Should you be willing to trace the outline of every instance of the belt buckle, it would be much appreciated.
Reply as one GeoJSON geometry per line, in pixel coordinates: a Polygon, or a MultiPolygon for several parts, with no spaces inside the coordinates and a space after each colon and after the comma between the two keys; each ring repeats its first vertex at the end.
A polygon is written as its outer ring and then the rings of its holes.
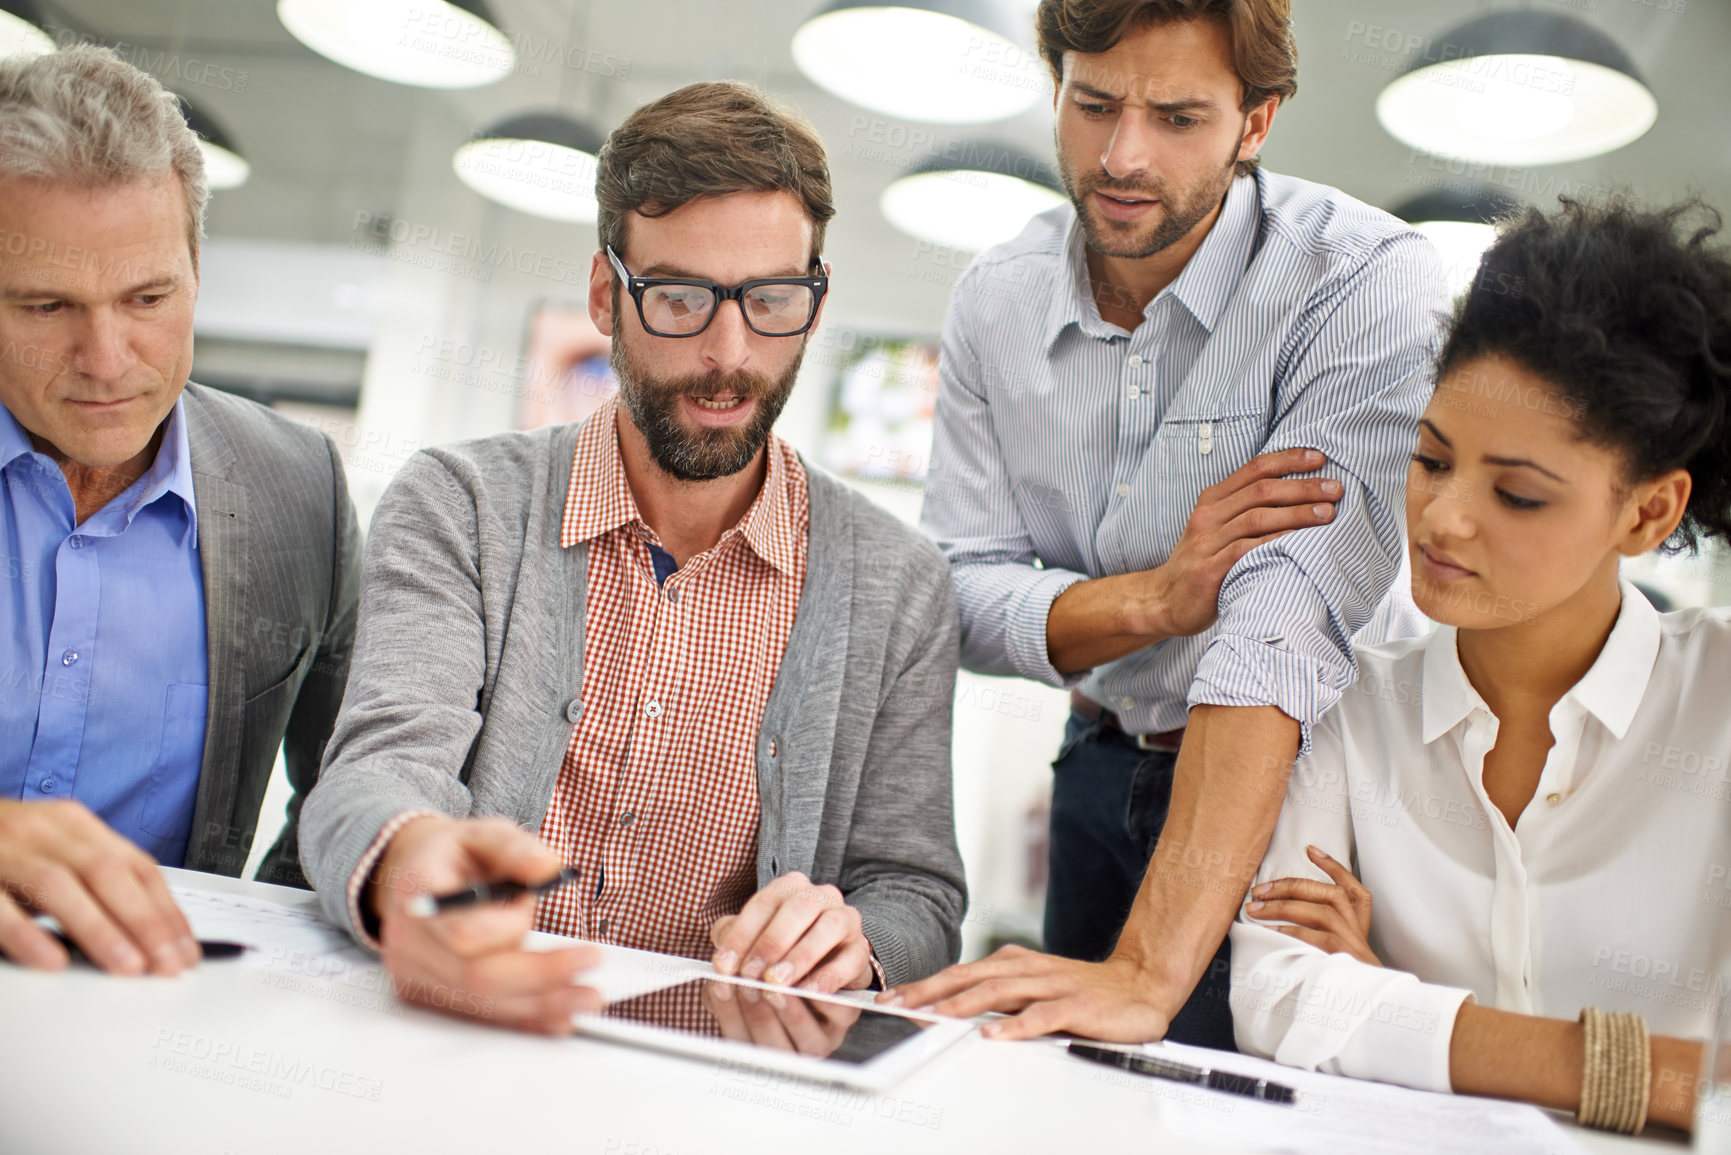
{"type": "MultiPolygon", "coordinates": [[[[1176,753],[1180,747],[1171,741],[1172,730],[1167,732],[1140,734],[1135,736],[1135,742],[1138,749],[1151,752],[1176,753]]],[[[1180,743],[1182,739],[1182,730],[1178,731],[1180,743]]]]}

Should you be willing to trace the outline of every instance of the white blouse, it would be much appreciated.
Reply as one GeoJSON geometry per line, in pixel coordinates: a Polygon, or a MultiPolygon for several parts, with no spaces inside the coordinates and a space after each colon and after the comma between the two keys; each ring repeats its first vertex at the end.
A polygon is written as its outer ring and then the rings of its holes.
{"type": "Polygon", "coordinates": [[[1314,729],[1312,753],[1297,764],[1258,882],[1295,875],[1329,881],[1304,853],[1312,843],[1351,867],[1374,896],[1369,943],[1384,969],[1314,948],[1243,915],[1231,930],[1235,1035],[1240,1049],[1294,1066],[1449,1091],[1449,1046],[1456,1014],[1465,997],[1509,1011],[1573,1020],[1584,1006],[1641,1013],[1656,1035],[1706,1036],[1731,935],[1731,610],[1716,608],[1659,614],[1633,586],[1623,583],[1620,614],[1598,660],[1549,713],[1553,741],[1535,794],[1512,829],[1482,788],[1483,757],[1495,745],[1498,723],[1459,665],[1454,628],[1359,650],[1359,682],[1314,729]]]}

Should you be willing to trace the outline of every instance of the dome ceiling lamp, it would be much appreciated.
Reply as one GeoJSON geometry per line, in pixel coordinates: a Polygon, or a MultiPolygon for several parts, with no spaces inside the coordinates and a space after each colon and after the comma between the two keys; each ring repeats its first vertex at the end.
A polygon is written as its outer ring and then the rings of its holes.
{"type": "Polygon", "coordinates": [[[33,0],[0,0],[0,58],[21,55],[43,55],[55,50],[55,41],[46,29],[46,22],[33,0]]]}
{"type": "Polygon", "coordinates": [[[452,165],[459,179],[476,192],[507,207],[552,220],[580,223],[595,222],[599,211],[594,192],[598,153],[604,139],[598,131],[561,112],[518,113],[486,128],[456,150],[452,165]]]}
{"type": "Polygon", "coordinates": [[[516,50],[483,0],[277,0],[277,16],[285,28],[310,49],[335,62],[363,74],[405,85],[441,89],[472,88],[490,84],[509,74],[516,65],[516,50]]]}
{"type": "Polygon", "coordinates": [[[1474,283],[1484,254],[1496,238],[1495,221],[1518,210],[1521,202],[1493,189],[1476,188],[1465,190],[1442,189],[1415,196],[1392,210],[1393,214],[1411,224],[1434,244],[1443,260],[1446,280],[1452,297],[1459,297],[1474,283]]]}
{"type": "Polygon", "coordinates": [[[1015,145],[989,141],[967,141],[919,164],[889,184],[880,197],[880,211],[901,231],[929,243],[976,253],[1018,235],[1031,216],[1067,201],[1054,167],[1015,145]]]}
{"type": "Polygon", "coordinates": [[[1032,107],[1051,93],[1043,62],[1037,53],[1019,43],[1022,34],[996,0],[906,0],[897,4],[872,3],[868,0],[832,0],[802,24],[792,39],[792,55],[801,72],[817,86],[851,103],[898,119],[959,124],[978,124],[1008,119],[1032,107]]]}
{"type": "Polygon", "coordinates": [[[1657,101],[1627,53],[1605,33],[1573,15],[1519,9],[1477,17],[1441,36],[1377,97],[1376,116],[1387,131],[1403,143],[1427,153],[1490,164],[1539,165],[1574,161],[1611,152],[1641,137],[1657,119],[1657,101]]]}
{"type": "Polygon", "coordinates": [[[211,189],[230,189],[243,185],[250,176],[250,166],[230,137],[206,112],[183,95],[176,93],[182,112],[188,126],[199,138],[200,148],[204,156],[207,182],[211,189]]]}

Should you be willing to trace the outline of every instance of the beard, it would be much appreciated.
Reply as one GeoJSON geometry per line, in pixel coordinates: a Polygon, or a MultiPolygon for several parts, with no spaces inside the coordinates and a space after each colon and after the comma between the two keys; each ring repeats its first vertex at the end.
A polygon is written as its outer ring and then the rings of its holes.
{"type": "Polygon", "coordinates": [[[659,379],[640,368],[621,337],[614,338],[609,358],[618,378],[620,399],[646,442],[652,458],[660,469],[683,482],[705,482],[733,475],[749,466],[766,444],[772,428],[790,396],[803,356],[806,341],[801,337],[798,355],[778,379],[747,372],[723,373],[716,371],[682,379],[659,379]],[[755,401],[751,415],[742,425],[726,428],[691,427],[679,415],[684,396],[707,400],[725,392],[755,401]]]}
{"type": "Polygon", "coordinates": [[[1060,148],[1060,176],[1066,193],[1072,201],[1088,247],[1107,257],[1139,260],[1155,255],[1186,236],[1220,204],[1236,173],[1236,158],[1229,160],[1214,179],[1176,193],[1162,180],[1115,180],[1100,167],[1079,175],[1062,159],[1064,155],[1060,148]],[[1117,222],[1097,216],[1090,197],[1096,192],[1160,201],[1159,217],[1152,222],[1117,222]]]}

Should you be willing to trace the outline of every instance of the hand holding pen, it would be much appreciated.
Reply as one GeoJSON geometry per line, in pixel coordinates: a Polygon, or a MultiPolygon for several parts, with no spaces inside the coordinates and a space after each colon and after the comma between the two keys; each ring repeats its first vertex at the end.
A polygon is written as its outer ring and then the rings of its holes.
{"type": "Polygon", "coordinates": [[[522,895],[538,895],[549,892],[579,879],[582,871],[572,867],[563,867],[554,876],[538,883],[528,884],[512,881],[480,882],[463,889],[438,895],[418,894],[409,899],[405,906],[407,913],[418,918],[429,918],[445,911],[490,901],[508,901],[522,895]]]}
{"type": "Polygon", "coordinates": [[[369,898],[378,914],[381,958],[400,998],[444,1012],[548,1034],[571,1033],[574,1014],[600,1010],[600,993],[583,984],[583,975],[601,962],[601,950],[592,944],[573,943],[550,950],[525,949],[524,939],[535,924],[535,902],[525,897],[566,880],[559,856],[531,833],[504,819],[454,819],[441,814],[409,818],[391,837],[374,871],[369,898]],[[431,905],[436,917],[416,914],[431,905]]]}

